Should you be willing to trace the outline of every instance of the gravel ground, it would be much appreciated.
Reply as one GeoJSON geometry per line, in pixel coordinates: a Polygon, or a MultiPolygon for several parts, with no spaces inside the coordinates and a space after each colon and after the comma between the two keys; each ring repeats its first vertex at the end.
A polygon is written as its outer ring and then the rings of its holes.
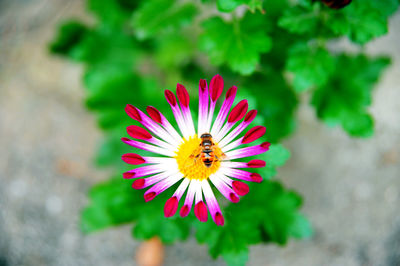
{"type": "MultiPolygon", "coordinates": [[[[0,146],[2,150],[0,156],[0,265],[135,265],[135,252],[140,243],[131,240],[129,226],[107,230],[88,236],[83,236],[78,229],[79,210],[87,203],[86,192],[91,185],[107,178],[107,172],[93,167],[91,161],[96,144],[101,137],[93,118],[82,106],[83,91],[80,83],[81,67],[48,55],[46,45],[54,34],[55,26],[61,21],[72,16],[88,20],[81,1],[43,0],[26,0],[6,1],[2,0],[0,5],[0,146]]],[[[376,120],[376,133],[374,137],[364,140],[351,139],[338,128],[329,129],[317,121],[305,98],[298,115],[298,131],[285,144],[292,152],[292,157],[285,167],[280,169],[278,176],[289,187],[298,190],[305,198],[304,211],[314,224],[315,236],[309,241],[292,242],[285,248],[269,245],[251,247],[249,265],[380,265],[395,266],[400,265],[400,92],[400,48],[400,15],[391,20],[392,33],[369,44],[366,49],[369,54],[390,54],[394,63],[384,74],[374,94],[374,102],[371,110],[376,120]]],[[[166,247],[165,265],[225,265],[221,259],[214,261],[210,259],[205,246],[199,246],[191,239],[187,242],[166,247]]],[[[336,44],[351,50],[347,42],[336,44]]]]}

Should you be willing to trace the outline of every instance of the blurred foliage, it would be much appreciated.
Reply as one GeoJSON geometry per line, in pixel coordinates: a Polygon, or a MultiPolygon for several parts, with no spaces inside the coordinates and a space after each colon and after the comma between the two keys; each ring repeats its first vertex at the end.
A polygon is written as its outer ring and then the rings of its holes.
{"type": "MultiPolygon", "coordinates": [[[[91,24],[75,20],[65,21],[49,46],[51,52],[62,55],[85,66],[83,81],[86,91],[86,106],[96,114],[99,126],[104,132],[104,139],[98,151],[96,161],[100,165],[113,166],[117,174],[128,168],[120,160],[120,155],[132,150],[119,140],[126,126],[133,122],[123,112],[127,102],[142,109],[147,105],[153,105],[171,119],[171,113],[163,95],[163,89],[174,87],[177,82],[184,84],[195,98],[199,78],[210,78],[218,72],[223,76],[227,85],[237,85],[239,97],[248,99],[251,108],[256,108],[260,113],[255,122],[266,124],[269,141],[276,143],[294,132],[296,124],[295,117],[300,95],[309,95],[317,117],[330,126],[340,125],[351,137],[366,137],[373,134],[373,119],[368,112],[372,90],[382,72],[389,65],[389,59],[384,57],[369,58],[363,52],[363,45],[374,39],[387,33],[388,18],[395,12],[399,4],[398,0],[355,0],[343,9],[333,10],[317,0],[204,0],[200,1],[134,0],[87,0],[87,8],[97,19],[91,24]],[[343,37],[355,44],[356,53],[350,54],[330,49],[330,42],[343,37]]],[[[223,204],[227,224],[221,228],[210,222],[201,224],[192,217],[164,219],[163,206],[170,192],[163,193],[150,203],[144,204],[142,193],[133,191],[128,182],[117,176],[92,188],[90,194],[91,204],[82,212],[82,228],[87,233],[110,226],[134,222],[132,236],[144,240],[158,235],[166,244],[187,238],[192,227],[196,228],[196,236],[199,242],[208,244],[213,257],[222,255],[228,264],[241,265],[247,261],[248,245],[263,242],[286,243],[290,237],[305,238],[311,235],[310,224],[298,211],[302,201],[297,194],[282,187],[279,183],[267,180],[260,184],[251,185],[251,192],[236,205],[223,204]]],[[[268,166],[260,172],[266,180],[272,178],[291,154],[280,145],[274,144],[264,156],[268,166]]]]}

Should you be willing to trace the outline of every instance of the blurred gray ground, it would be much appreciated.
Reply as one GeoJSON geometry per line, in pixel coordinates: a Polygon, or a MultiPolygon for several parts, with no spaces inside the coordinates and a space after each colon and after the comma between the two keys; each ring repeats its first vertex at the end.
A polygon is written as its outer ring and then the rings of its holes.
{"type": "MultiPolygon", "coordinates": [[[[56,25],[65,18],[76,17],[88,19],[83,10],[83,1],[41,0],[28,0],[8,1],[0,0],[0,224],[0,265],[135,265],[134,254],[139,244],[131,239],[129,226],[107,230],[88,236],[83,236],[78,229],[79,210],[87,203],[86,192],[91,185],[106,178],[107,173],[94,167],[91,163],[96,143],[100,137],[93,118],[82,106],[83,90],[80,81],[81,70],[79,66],[49,55],[45,47],[54,34],[56,25]]],[[[391,19],[390,34],[369,44],[366,49],[369,54],[390,54],[394,63],[385,73],[374,94],[374,101],[371,110],[376,120],[376,133],[374,137],[366,140],[351,139],[339,128],[329,129],[317,121],[305,97],[298,116],[298,131],[284,144],[292,150],[292,157],[286,166],[280,169],[278,177],[289,187],[297,190],[304,196],[305,202],[303,210],[314,224],[315,236],[309,241],[292,241],[285,249],[272,245],[251,247],[249,265],[380,265],[395,266],[400,264],[400,51],[400,15],[391,19]]],[[[210,259],[205,246],[200,246],[193,239],[166,248],[165,265],[224,265],[221,259],[214,261],[210,259]]],[[[344,42],[337,45],[352,50],[348,43],[344,42]]]]}

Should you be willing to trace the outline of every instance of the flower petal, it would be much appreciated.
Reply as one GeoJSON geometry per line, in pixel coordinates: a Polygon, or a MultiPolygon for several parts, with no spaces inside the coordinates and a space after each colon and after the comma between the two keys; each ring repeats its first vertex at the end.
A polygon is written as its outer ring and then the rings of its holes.
{"type": "Polygon", "coordinates": [[[268,151],[270,145],[271,144],[267,142],[263,142],[263,143],[259,145],[242,148],[230,151],[226,153],[227,158],[231,160],[241,158],[248,157],[260,154],[265,152],[268,151]]]}
{"type": "Polygon", "coordinates": [[[219,132],[223,124],[234,101],[237,92],[237,88],[236,86],[232,86],[227,92],[223,103],[216,119],[212,127],[211,131],[211,135],[216,135],[217,132],[219,132]]]}

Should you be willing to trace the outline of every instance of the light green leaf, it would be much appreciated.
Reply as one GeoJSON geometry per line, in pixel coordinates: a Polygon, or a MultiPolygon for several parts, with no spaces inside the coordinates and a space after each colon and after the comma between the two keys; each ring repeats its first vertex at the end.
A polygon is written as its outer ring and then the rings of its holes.
{"type": "Polygon", "coordinates": [[[173,67],[179,67],[183,65],[187,64],[191,61],[193,56],[195,52],[195,44],[190,38],[190,36],[187,36],[181,33],[172,33],[174,34],[169,34],[161,38],[157,39],[157,49],[155,54],[157,62],[160,66],[166,69],[173,67]]]}
{"type": "Polygon", "coordinates": [[[217,6],[219,10],[220,11],[225,12],[229,12],[233,11],[237,7],[244,4],[247,5],[252,12],[255,12],[256,9],[262,11],[262,6],[263,0],[217,0],[217,6]]]}
{"type": "Polygon", "coordinates": [[[263,16],[259,14],[247,14],[240,20],[235,20],[231,22],[226,22],[218,17],[211,18],[203,22],[204,31],[199,40],[200,49],[209,55],[211,63],[220,66],[226,63],[233,71],[238,72],[243,75],[248,75],[254,72],[260,60],[260,54],[268,51],[271,47],[271,39],[265,34],[263,16]]]}
{"type": "Polygon", "coordinates": [[[98,17],[102,24],[104,24],[113,28],[117,28],[121,26],[126,23],[133,10],[137,7],[138,1],[134,0],[88,0],[87,3],[88,9],[92,12],[98,17]]]}
{"type": "Polygon", "coordinates": [[[301,92],[314,87],[323,86],[327,81],[329,77],[334,70],[335,62],[334,57],[325,49],[321,47],[314,47],[310,46],[305,43],[300,43],[291,48],[288,59],[286,63],[286,70],[294,74],[293,85],[296,91],[301,92]]]}
{"type": "Polygon", "coordinates": [[[155,37],[160,34],[167,32],[171,32],[179,30],[183,26],[191,23],[195,14],[197,13],[197,10],[193,3],[188,2],[182,3],[172,2],[168,0],[150,0],[146,1],[143,1],[142,5],[133,13],[133,25],[136,36],[140,39],[146,39],[151,37],[155,37]]]}
{"type": "Polygon", "coordinates": [[[292,33],[305,34],[309,35],[317,32],[319,24],[320,4],[318,3],[311,4],[311,2],[307,1],[301,1],[299,5],[287,9],[282,16],[278,21],[278,25],[283,28],[292,33]]]}
{"type": "Polygon", "coordinates": [[[245,266],[247,261],[248,261],[248,251],[246,248],[238,253],[227,253],[223,254],[223,257],[228,266],[245,266]]]}

